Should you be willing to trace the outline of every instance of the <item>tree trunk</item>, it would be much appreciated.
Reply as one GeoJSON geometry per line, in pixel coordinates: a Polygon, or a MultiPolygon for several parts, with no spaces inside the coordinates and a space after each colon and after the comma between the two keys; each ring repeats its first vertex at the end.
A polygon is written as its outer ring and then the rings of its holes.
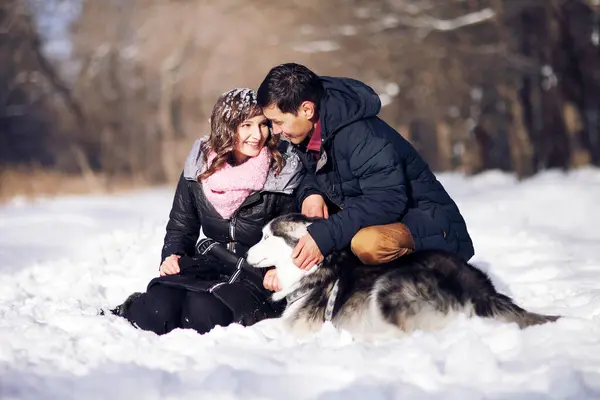
{"type": "Polygon", "coordinates": [[[510,113],[510,122],[508,130],[510,154],[512,162],[513,168],[520,179],[532,176],[536,171],[533,161],[533,151],[529,136],[524,121],[523,108],[515,87],[501,87],[500,91],[506,99],[510,113]]]}

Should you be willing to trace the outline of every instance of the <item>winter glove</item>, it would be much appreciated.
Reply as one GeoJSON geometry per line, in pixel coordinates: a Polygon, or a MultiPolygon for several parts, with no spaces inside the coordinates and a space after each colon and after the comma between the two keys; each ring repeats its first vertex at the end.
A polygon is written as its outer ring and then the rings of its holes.
{"type": "Polygon", "coordinates": [[[224,283],[216,285],[211,289],[211,293],[229,308],[233,314],[233,321],[241,324],[245,326],[250,326],[257,322],[267,318],[275,318],[280,316],[282,309],[280,304],[270,302],[268,297],[261,294],[244,286],[242,282],[237,281],[232,283],[224,283]]]}
{"type": "Polygon", "coordinates": [[[211,239],[205,238],[198,242],[196,249],[196,254],[200,256],[206,256],[218,260],[219,272],[224,275],[230,276],[228,283],[236,282],[243,279],[255,286],[259,290],[264,290],[262,283],[262,276],[261,271],[249,265],[246,261],[244,257],[239,257],[229,250],[222,244],[211,239]]]}

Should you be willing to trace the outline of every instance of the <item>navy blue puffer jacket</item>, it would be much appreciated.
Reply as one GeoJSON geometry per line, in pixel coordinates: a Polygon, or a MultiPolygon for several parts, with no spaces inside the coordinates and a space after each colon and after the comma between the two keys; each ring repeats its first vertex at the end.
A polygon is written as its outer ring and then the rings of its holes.
{"type": "Polygon", "coordinates": [[[316,222],[309,227],[309,232],[324,255],[347,247],[356,233],[363,227],[387,224],[401,221],[410,229],[417,249],[440,249],[457,253],[468,261],[474,254],[474,248],[464,220],[457,206],[413,146],[396,131],[377,116],[381,108],[380,98],[370,87],[359,81],[347,78],[320,77],[326,90],[319,109],[322,132],[321,160],[318,164],[309,153],[298,151],[302,161],[308,171],[297,192],[297,199],[300,205],[308,195],[318,193],[324,196],[330,205],[336,205],[339,211],[325,220],[316,222]]]}

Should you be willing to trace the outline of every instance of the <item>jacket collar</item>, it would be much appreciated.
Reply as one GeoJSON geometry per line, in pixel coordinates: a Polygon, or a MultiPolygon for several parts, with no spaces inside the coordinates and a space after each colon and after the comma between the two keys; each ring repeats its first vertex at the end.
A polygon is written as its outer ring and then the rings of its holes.
{"type": "MultiPolygon", "coordinates": [[[[270,170],[263,188],[262,192],[272,192],[290,194],[298,187],[302,178],[302,170],[303,166],[293,146],[287,142],[282,141],[279,147],[279,149],[285,161],[285,165],[279,175],[276,176],[274,171],[270,170]]],[[[195,141],[185,162],[183,174],[186,180],[197,181],[204,168],[204,162],[201,153],[201,146],[207,140],[204,138],[195,141]]]]}

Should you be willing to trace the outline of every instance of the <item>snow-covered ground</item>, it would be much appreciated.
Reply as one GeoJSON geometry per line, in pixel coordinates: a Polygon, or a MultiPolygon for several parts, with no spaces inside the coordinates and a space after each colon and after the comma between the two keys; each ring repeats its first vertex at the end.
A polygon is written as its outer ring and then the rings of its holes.
{"type": "Polygon", "coordinates": [[[0,209],[0,399],[286,399],[496,399],[565,399],[600,398],[600,170],[585,169],[565,174],[550,171],[520,184],[506,174],[488,173],[471,179],[452,174],[439,176],[463,211],[476,246],[475,264],[490,274],[498,289],[532,311],[568,316],[557,322],[520,331],[515,325],[480,319],[460,320],[437,333],[416,333],[405,339],[373,344],[359,343],[329,326],[309,340],[297,341],[283,332],[276,320],[264,321],[248,329],[240,326],[218,327],[204,336],[182,329],[161,337],[136,329],[120,318],[95,315],[98,308],[118,305],[130,292],[143,290],[150,279],[156,275],[165,224],[172,196],[172,188],[111,197],[67,197],[30,203],[16,201],[0,209]]]}

